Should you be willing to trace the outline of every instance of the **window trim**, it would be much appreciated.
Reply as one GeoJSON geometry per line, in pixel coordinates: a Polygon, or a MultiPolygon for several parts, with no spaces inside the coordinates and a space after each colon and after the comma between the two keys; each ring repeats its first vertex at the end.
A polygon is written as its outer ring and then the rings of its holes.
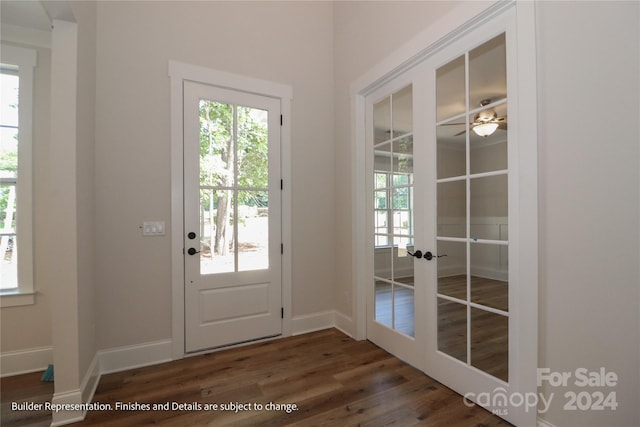
{"type": "Polygon", "coordinates": [[[16,233],[19,226],[20,243],[17,247],[18,253],[18,288],[4,291],[0,291],[0,307],[5,307],[35,304],[35,297],[33,251],[33,185],[32,146],[33,102],[34,71],[37,56],[35,49],[26,48],[2,44],[2,55],[0,62],[4,66],[17,66],[20,87],[19,94],[19,114],[18,125],[20,142],[18,146],[18,175],[16,208],[16,233]]]}

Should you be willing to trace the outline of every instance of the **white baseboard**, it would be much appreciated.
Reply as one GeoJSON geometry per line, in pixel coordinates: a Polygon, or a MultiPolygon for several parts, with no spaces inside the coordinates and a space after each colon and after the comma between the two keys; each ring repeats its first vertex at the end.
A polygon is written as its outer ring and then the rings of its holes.
{"type": "Polygon", "coordinates": [[[538,418],[537,421],[537,427],[556,427],[556,426],[542,419],[538,418]]]}
{"type": "Polygon", "coordinates": [[[299,335],[320,330],[331,328],[335,326],[335,310],[326,310],[328,311],[319,312],[306,315],[298,316],[292,318],[292,335],[299,335]]]}
{"type": "MultiPolygon", "coordinates": [[[[52,412],[52,421],[51,426],[54,427],[65,425],[84,420],[86,413],[85,411],[72,411],[60,410],[52,412]]],[[[67,391],[66,392],[54,393],[51,403],[52,405],[63,404],[78,404],[87,403],[82,401],[82,392],[79,388],[75,390],[67,391]]]]}
{"type": "Polygon", "coordinates": [[[352,331],[353,331],[354,327],[352,318],[347,316],[344,314],[337,311],[334,313],[335,321],[334,327],[353,339],[355,335],[352,331]]]}
{"type": "Polygon", "coordinates": [[[24,350],[7,352],[0,354],[0,377],[5,377],[29,373],[47,370],[48,365],[53,363],[53,352],[52,347],[42,347],[38,348],[24,350]]]}
{"type": "Polygon", "coordinates": [[[100,370],[100,374],[107,374],[167,362],[173,360],[172,355],[172,340],[162,340],[153,342],[98,351],[100,370]]]}

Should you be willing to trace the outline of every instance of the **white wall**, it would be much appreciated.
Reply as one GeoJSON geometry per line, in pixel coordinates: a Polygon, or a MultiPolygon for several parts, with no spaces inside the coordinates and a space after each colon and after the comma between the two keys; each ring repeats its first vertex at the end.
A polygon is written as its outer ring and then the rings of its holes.
{"type": "Polygon", "coordinates": [[[293,316],[333,309],[332,284],[336,278],[330,266],[334,264],[334,218],[333,73],[333,46],[332,3],[325,2],[99,2],[98,7],[97,41],[96,174],[96,258],[98,333],[100,348],[110,348],[171,338],[170,233],[163,237],[142,237],[138,227],[144,220],[163,220],[170,225],[170,146],[168,61],[173,60],[286,84],[293,86],[292,117],[284,118],[292,122],[292,182],[284,183],[292,187],[293,247],[284,249],[293,253],[293,316]]]}
{"type": "MultiPolygon", "coordinates": [[[[618,374],[617,397],[620,405],[615,412],[563,411],[561,404],[555,404],[544,418],[556,425],[606,426],[625,426],[640,425],[638,398],[640,394],[639,309],[639,175],[640,59],[639,6],[638,2],[539,2],[538,7],[539,147],[540,157],[540,352],[539,365],[555,371],[572,371],[581,366],[593,371],[603,367],[618,374]]],[[[546,393],[555,391],[558,403],[564,401],[562,388],[542,387],[546,393]]]]}

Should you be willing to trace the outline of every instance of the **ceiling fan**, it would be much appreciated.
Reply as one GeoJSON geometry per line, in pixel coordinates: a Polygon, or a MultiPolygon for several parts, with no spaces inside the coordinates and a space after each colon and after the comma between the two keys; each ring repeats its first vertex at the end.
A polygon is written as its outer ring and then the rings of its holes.
{"type": "MultiPolygon", "coordinates": [[[[470,125],[470,129],[474,131],[476,134],[485,138],[494,133],[498,129],[507,130],[507,115],[498,117],[496,110],[492,108],[480,111],[475,117],[474,120],[470,125]]],[[[480,106],[483,107],[491,103],[491,99],[485,99],[480,102],[480,106]]],[[[463,134],[467,131],[465,130],[455,134],[454,136],[458,136],[463,134]]],[[[447,125],[459,125],[465,123],[451,123],[447,125]]]]}

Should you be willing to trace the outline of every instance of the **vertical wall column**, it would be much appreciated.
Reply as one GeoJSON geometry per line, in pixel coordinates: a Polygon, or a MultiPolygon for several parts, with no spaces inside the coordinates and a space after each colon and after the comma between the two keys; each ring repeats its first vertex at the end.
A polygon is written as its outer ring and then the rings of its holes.
{"type": "MultiPolygon", "coordinates": [[[[51,101],[52,105],[51,126],[51,150],[49,154],[50,192],[47,206],[52,226],[46,233],[48,247],[54,249],[49,252],[47,263],[47,278],[51,292],[53,353],[55,372],[55,384],[54,403],[82,403],[79,366],[78,297],[77,186],[76,160],[77,146],[77,58],[78,35],[76,22],[54,19],[52,33],[51,101]]],[[[59,425],[83,419],[84,413],[60,411],[53,414],[53,425],[59,425]]]]}

